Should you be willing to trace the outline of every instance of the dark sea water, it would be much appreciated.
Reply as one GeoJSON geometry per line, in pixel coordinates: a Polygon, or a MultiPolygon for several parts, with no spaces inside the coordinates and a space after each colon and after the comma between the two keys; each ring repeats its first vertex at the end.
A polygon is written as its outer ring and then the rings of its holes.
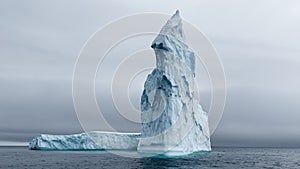
{"type": "Polygon", "coordinates": [[[50,168],[54,169],[65,168],[71,168],[69,169],[78,168],[82,169],[89,168],[118,168],[122,169],[127,168],[201,168],[223,168],[227,169],[254,168],[265,168],[269,169],[284,168],[291,168],[300,169],[300,149],[285,149],[263,148],[213,148],[213,152],[192,156],[194,157],[177,158],[173,159],[169,158],[144,158],[138,159],[121,157],[104,151],[102,152],[91,151],[85,152],[81,151],[71,151],[67,152],[61,151],[33,151],[29,150],[25,147],[0,147],[0,169],[14,168],[21,169],[50,168]]]}

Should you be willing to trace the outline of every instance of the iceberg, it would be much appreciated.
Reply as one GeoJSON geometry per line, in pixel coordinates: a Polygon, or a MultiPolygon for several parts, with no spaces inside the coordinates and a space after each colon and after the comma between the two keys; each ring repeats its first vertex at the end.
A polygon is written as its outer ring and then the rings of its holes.
{"type": "Polygon", "coordinates": [[[195,82],[195,53],[186,45],[182,26],[182,22],[178,9],[175,14],[169,19],[151,45],[156,55],[156,67],[148,76],[144,84],[144,88],[141,98],[141,110],[142,126],[141,133],[124,133],[96,131],[79,134],[69,135],[48,135],[42,134],[33,139],[29,144],[29,149],[40,150],[102,150],[106,149],[111,150],[135,150],[142,154],[159,154],[169,156],[176,156],[185,155],[200,151],[211,151],[210,138],[208,124],[208,115],[201,107],[195,82]]]}

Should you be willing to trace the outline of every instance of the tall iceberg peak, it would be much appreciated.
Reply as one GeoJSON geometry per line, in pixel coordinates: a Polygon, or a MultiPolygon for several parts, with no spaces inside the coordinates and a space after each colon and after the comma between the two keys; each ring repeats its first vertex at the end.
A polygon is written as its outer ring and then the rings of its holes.
{"type": "Polygon", "coordinates": [[[178,9],[175,14],[170,18],[161,30],[159,34],[161,34],[158,36],[157,36],[153,43],[157,43],[156,42],[161,36],[162,35],[167,35],[183,42],[185,41],[183,32],[182,27],[182,20],[179,14],[179,13],[178,9]]]}
{"type": "Polygon", "coordinates": [[[185,44],[182,26],[182,21],[179,15],[179,11],[177,11],[167,22],[161,30],[159,35],[155,38],[151,46],[154,49],[156,57],[156,67],[151,74],[149,74],[144,85],[144,90],[141,98],[142,124],[141,138],[138,147],[138,152],[144,152],[159,153],[167,155],[177,155],[188,154],[199,151],[211,151],[208,124],[208,118],[207,113],[202,110],[197,93],[195,82],[195,53],[185,44]]]}
{"type": "MultiPolygon", "coordinates": [[[[195,75],[195,57],[194,53],[185,43],[185,37],[183,31],[182,24],[182,20],[179,14],[179,13],[178,9],[175,14],[171,17],[163,27],[157,37],[153,41],[151,46],[157,54],[157,51],[161,53],[161,50],[165,50],[169,55],[172,54],[178,57],[185,63],[183,66],[188,66],[189,70],[195,75]]],[[[163,69],[166,62],[163,62],[167,59],[159,58],[163,56],[156,54],[157,67],[161,69],[163,69]]]]}

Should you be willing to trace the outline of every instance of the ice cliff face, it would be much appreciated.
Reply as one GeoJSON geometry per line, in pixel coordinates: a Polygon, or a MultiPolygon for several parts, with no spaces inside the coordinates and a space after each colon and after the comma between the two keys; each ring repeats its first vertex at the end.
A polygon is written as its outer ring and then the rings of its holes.
{"type": "Polygon", "coordinates": [[[138,152],[148,152],[179,155],[192,153],[198,151],[211,151],[208,124],[208,118],[207,113],[203,111],[198,101],[197,93],[194,80],[195,74],[195,55],[191,49],[184,43],[184,37],[182,27],[182,22],[178,10],[161,30],[160,34],[156,38],[153,42],[151,47],[154,49],[156,57],[156,67],[151,74],[149,74],[144,85],[144,90],[141,98],[142,124],[141,139],[138,146],[138,152]]]}
{"type": "Polygon", "coordinates": [[[42,134],[34,138],[29,144],[29,148],[33,150],[136,150],[139,141],[140,133],[127,133],[105,132],[88,132],[86,133],[70,135],[50,135],[42,134]]]}
{"type": "Polygon", "coordinates": [[[48,150],[90,150],[107,149],[120,150],[137,149],[139,153],[162,154],[171,156],[176,155],[184,155],[199,151],[211,151],[208,124],[208,118],[207,113],[203,111],[199,103],[195,84],[194,80],[195,76],[195,55],[191,49],[184,43],[184,36],[182,28],[182,22],[178,10],[161,30],[160,34],[156,37],[151,46],[154,49],[156,57],[156,67],[151,74],[149,74],[144,85],[144,90],[141,99],[142,121],[142,128],[141,133],[122,133],[100,132],[93,132],[71,135],[39,135],[30,142],[29,149],[48,150]]]}

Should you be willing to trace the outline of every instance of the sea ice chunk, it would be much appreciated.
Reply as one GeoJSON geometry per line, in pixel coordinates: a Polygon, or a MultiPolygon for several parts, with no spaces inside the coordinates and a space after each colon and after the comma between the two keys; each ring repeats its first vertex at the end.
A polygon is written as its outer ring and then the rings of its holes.
{"type": "Polygon", "coordinates": [[[78,134],[68,135],[52,135],[42,134],[34,138],[29,144],[29,148],[33,150],[104,150],[102,149],[111,150],[136,150],[139,141],[140,133],[127,133],[107,132],[93,131],[95,132],[90,132],[78,134]]]}

